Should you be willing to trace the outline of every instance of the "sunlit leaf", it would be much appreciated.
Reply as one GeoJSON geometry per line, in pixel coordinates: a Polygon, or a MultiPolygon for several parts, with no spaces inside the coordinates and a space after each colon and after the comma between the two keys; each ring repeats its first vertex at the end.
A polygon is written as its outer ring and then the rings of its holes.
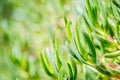
{"type": "Polygon", "coordinates": [[[56,38],[55,47],[55,51],[56,55],[55,53],[56,57],[56,66],[58,71],[59,71],[62,65],[62,62],[61,62],[59,54],[61,54],[59,52],[57,39],[56,38]]]}
{"type": "Polygon", "coordinates": [[[120,56],[120,51],[115,51],[117,52],[108,53],[104,54],[104,57],[108,58],[112,58],[120,56]]]}
{"type": "Polygon", "coordinates": [[[73,78],[76,79],[77,73],[77,67],[74,59],[71,57],[70,59],[70,63],[72,70],[73,78]]]}
{"type": "Polygon", "coordinates": [[[68,22],[66,18],[64,18],[64,21],[66,25],[66,33],[69,41],[71,41],[72,37],[71,24],[72,24],[69,20],[68,22]]]}
{"type": "Polygon", "coordinates": [[[92,56],[93,62],[96,63],[96,53],[95,48],[90,38],[87,33],[83,32],[84,37],[86,42],[87,42],[88,45],[90,50],[92,51],[90,52],[92,56]]]}
{"type": "Polygon", "coordinates": [[[51,67],[49,62],[45,53],[43,54],[42,52],[40,55],[40,60],[42,67],[46,73],[47,74],[52,77],[54,77],[54,73],[51,67]]]}
{"type": "Polygon", "coordinates": [[[73,76],[72,69],[69,63],[67,63],[69,75],[69,80],[73,80],[73,76]]]}

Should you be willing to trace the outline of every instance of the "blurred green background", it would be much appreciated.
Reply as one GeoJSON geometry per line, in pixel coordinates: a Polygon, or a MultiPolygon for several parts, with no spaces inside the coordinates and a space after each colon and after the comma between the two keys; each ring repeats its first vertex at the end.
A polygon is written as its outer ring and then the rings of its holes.
{"type": "Polygon", "coordinates": [[[45,80],[43,79],[49,80],[48,78],[41,69],[40,67],[39,58],[39,54],[42,49],[51,47],[50,46],[50,38],[48,29],[53,29],[55,32],[58,38],[60,39],[61,43],[64,43],[65,39],[66,39],[65,34],[64,19],[63,19],[65,15],[70,20],[74,22],[75,18],[76,15],[81,12],[80,7],[79,0],[0,0],[0,80],[45,80]],[[74,18],[73,16],[74,14],[74,18]]]}

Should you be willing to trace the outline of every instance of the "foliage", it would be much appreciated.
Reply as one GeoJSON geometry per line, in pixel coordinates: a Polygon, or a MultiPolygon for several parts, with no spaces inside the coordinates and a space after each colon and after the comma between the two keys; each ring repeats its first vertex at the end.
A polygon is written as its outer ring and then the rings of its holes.
{"type": "MultiPolygon", "coordinates": [[[[66,34],[67,38],[66,47],[68,48],[69,54],[66,60],[67,61],[61,61],[56,63],[60,64],[62,63],[62,66],[59,67],[60,72],[56,73],[57,79],[60,80],[77,80],[75,79],[82,80],[107,80],[115,78],[118,79],[120,78],[119,75],[119,58],[120,54],[119,49],[120,49],[119,44],[120,39],[119,38],[120,33],[119,35],[120,28],[119,30],[120,24],[119,16],[120,18],[119,12],[120,10],[119,5],[120,2],[116,0],[107,0],[103,1],[99,0],[86,0],[86,3],[85,8],[84,8],[82,13],[78,14],[78,17],[75,23],[64,18],[66,29],[66,34]],[[83,76],[79,77],[77,77],[81,75],[83,76]],[[61,72],[62,69],[62,74],[61,72]],[[71,66],[70,64],[71,62],[71,66]],[[79,69],[80,67],[80,71],[79,69]]],[[[58,43],[53,43],[53,45],[56,44],[58,43]]],[[[45,71],[44,67],[46,66],[42,66],[45,71]]],[[[56,49],[57,48],[53,49],[56,50],[56,49]]],[[[56,58],[60,59],[57,57],[56,57],[56,58]]],[[[46,72],[47,74],[49,73],[47,72],[46,72]]],[[[42,64],[44,63],[43,61],[42,64]]]]}
{"type": "Polygon", "coordinates": [[[38,0],[32,1],[26,0],[22,1],[10,0],[1,0],[0,3],[0,43],[0,80],[12,80],[16,79],[21,80],[44,80],[42,79],[49,80],[105,80],[120,79],[120,66],[119,68],[120,62],[120,33],[120,0],[78,0],[74,1],[70,0],[71,1],[63,0],[38,0]]]}

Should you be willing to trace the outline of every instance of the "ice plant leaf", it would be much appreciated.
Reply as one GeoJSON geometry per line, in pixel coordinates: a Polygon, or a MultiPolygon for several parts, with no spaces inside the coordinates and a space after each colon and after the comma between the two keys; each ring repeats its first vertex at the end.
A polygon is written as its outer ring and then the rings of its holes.
{"type": "Polygon", "coordinates": [[[120,75],[120,70],[118,69],[116,69],[108,67],[109,70],[114,73],[120,75]]]}
{"type": "Polygon", "coordinates": [[[115,0],[112,0],[115,5],[119,8],[120,8],[120,4],[115,0]]]}
{"type": "Polygon", "coordinates": [[[96,63],[96,53],[95,48],[90,38],[87,33],[83,32],[83,33],[85,40],[87,43],[89,47],[89,48],[91,51],[92,58],[94,63],[96,63]]]}
{"type": "Polygon", "coordinates": [[[84,14],[83,18],[86,24],[90,26],[87,27],[90,27],[92,31],[93,31],[99,34],[104,35],[106,34],[99,29],[94,26],[90,20],[88,14],[86,10],[85,9],[83,16],[84,14]]]}
{"type": "Polygon", "coordinates": [[[45,62],[49,60],[45,60],[45,59],[42,53],[40,53],[40,60],[42,67],[46,73],[47,74],[52,77],[55,76],[53,74],[53,70],[50,69],[50,65],[49,67],[48,64],[45,62]]]}
{"type": "Polygon", "coordinates": [[[109,47],[113,47],[114,45],[114,48],[117,44],[114,42],[110,41],[105,38],[104,38],[101,36],[97,34],[94,34],[97,39],[101,42],[102,42],[103,45],[109,47]]]}
{"type": "Polygon", "coordinates": [[[102,20],[104,28],[107,32],[108,28],[108,22],[106,13],[103,5],[101,1],[99,0],[97,0],[97,3],[99,7],[101,14],[102,12],[103,22],[102,20]]]}
{"type": "Polygon", "coordinates": [[[75,28],[75,38],[79,52],[82,54],[86,53],[85,52],[81,44],[80,39],[78,28],[78,23],[77,21],[75,28]]]}
{"type": "Polygon", "coordinates": [[[66,18],[64,18],[64,21],[66,25],[65,24],[66,28],[66,32],[69,43],[70,42],[72,38],[71,25],[72,24],[69,20],[68,22],[66,18]]]}
{"type": "Polygon", "coordinates": [[[80,61],[86,64],[87,64],[87,63],[82,54],[79,52],[76,41],[74,40],[73,39],[72,44],[73,46],[77,57],[79,60],[80,61]]]}
{"type": "Polygon", "coordinates": [[[106,70],[107,69],[102,67],[104,66],[97,65],[95,68],[100,72],[105,75],[112,76],[112,74],[110,72],[106,70]]]}
{"type": "Polygon", "coordinates": [[[73,58],[71,56],[70,59],[70,63],[72,70],[74,80],[75,78],[76,80],[77,73],[77,69],[76,64],[73,58]]]}
{"type": "Polygon", "coordinates": [[[115,52],[109,53],[104,54],[104,57],[108,58],[112,58],[120,56],[120,50],[115,52]]]}
{"type": "Polygon", "coordinates": [[[58,77],[58,80],[67,80],[68,78],[68,73],[66,68],[64,67],[67,65],[64,65],[60,70],[58,77]]]}
{"type": "Polygon", "coordinates": [[[55,47],[56,59],[56,67],[58,71],[59,71],[62,65],[62,63],[59,56],[58,43],[56,38],[55,47]]]}
{"type": "Polygon", "coordinates": [[[72,69],[69,63],[67,63],[69,75],[69,80],[73,80],[73,76],[72,69]]]}
{"type": "Polygon", "coordinates": [[[68,50],[71,55],[78,60],[79,60],[75,52],[71,49],[69,45],[67,45],[68,50]]]}
{"type": "Polygon", "coordinates": [[[93,26],[98,27],[97,24],[98,24],[97,20],[97,16],[93,7],[91,6],[90,1],[91,0],[86,0],[86,8],[89,15],[91,22],[95,25],[93,26]]]}
{"type": "Polygon", "coordinates": [[[118,43],[120,43],[120,26],[118,20],[115,24],[116,29],[115,32],[116,30],[116,35],[118,43]]]}
{"type": "Polygon", "coordinates": [[[116,6],[114,5],[112,5],[112,7],[113,13],[116,19],[120,21],[120,16],[116,6]]]}

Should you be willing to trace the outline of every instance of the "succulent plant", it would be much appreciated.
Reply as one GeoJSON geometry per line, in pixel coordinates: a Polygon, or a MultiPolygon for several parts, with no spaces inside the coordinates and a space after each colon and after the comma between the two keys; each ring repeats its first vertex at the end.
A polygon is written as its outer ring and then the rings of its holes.
{"type": "Polygon", "coordinates": [[[51,48],[55,54],[53,55],[56,55],[54,61],[56,63],[52,63],[51,60],[52,59],[48,59],[50,56],[47,57],[47,54],[51,55],[50,54],[52,53],[42,53],[40,55],[40,59],[43,70],[53,79],[64,80],[102,80],[119,79],[120,77],[120,30],[120,1],[118,0],[86,0],[85,8],[83,9],[83,13],[79,14],[77,19],[74,23],[66,18],[64,18],[64,22],[66,27],[66,35],[67,39],[65,43],[64,43],[67,48],[68,52],[68,56],[67,59],[63,60],[61,59],[63,59],[60,54],[59,47],[57,40],[57,37],[54,33],[54,37],[52,37],[52,47],[54,48],[51,48]]]}

